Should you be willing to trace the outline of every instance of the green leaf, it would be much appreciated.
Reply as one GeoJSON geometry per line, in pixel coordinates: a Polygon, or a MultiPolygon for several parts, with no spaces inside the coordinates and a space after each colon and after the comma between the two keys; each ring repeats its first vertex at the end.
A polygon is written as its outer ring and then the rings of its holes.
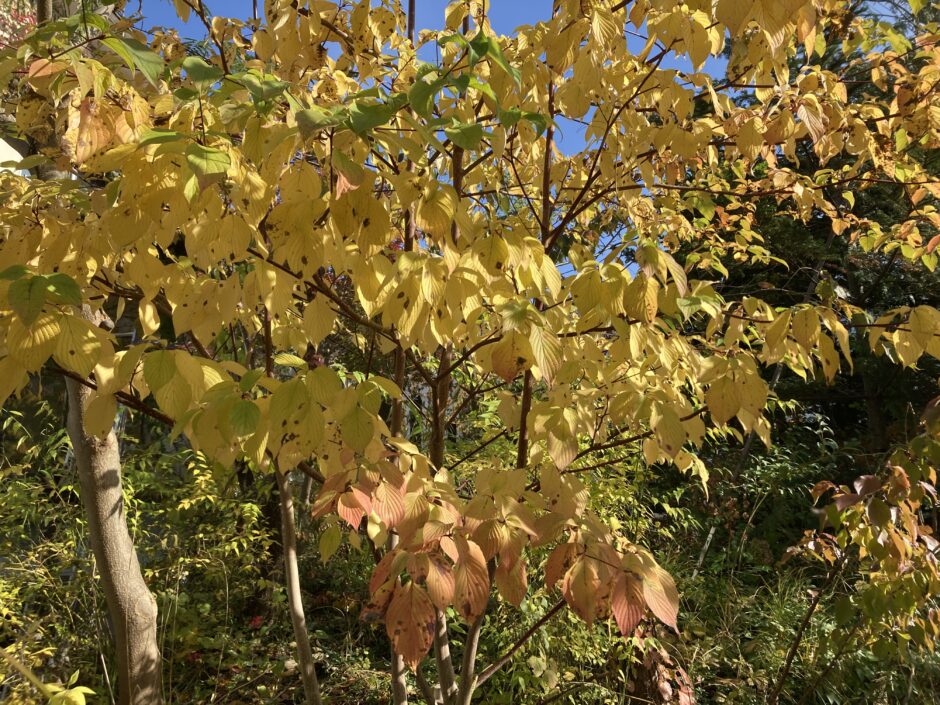
{"type": "Polygon", "coordinates": [[[179,140],[182,136],[178,131],[158,128],[150,128],[141,137],[139,141],[139,145],[161,144],[173,142],[179,140]]]}
{"type": "Polygon", "coordinates": [[[219,68],[209,64],[199,56],[187,56],[182,62],[182,66],[186,73],[188,78],[201,89],[205,89],[221,80],[224,76],[224,72],[219,68]]]}
{"type": "Polygon", "coordinates": [[[523,117],[530,122],[535,129],[537,136],[542,134],[546,130],[548,123],[547,119],[539,113],[527,111],[523,113],[523,117]]]}
{"type": "Polygon", "coordinates": [[[229,411],[229,421],[232,431],[238,436],[247,436],[252,434],[256,430],[261,417],[260,409],[252,402],[244,399],[240,399],[233,405],[229,411]]]}
{"type": "Polygon", "coordinates": [[[62,273],[55,273],[45,277],[48,293],[52,295],[52,300],[57,303],[62,303],[77,306],[82,304],[81,290],[77,283],[70,277],[62,273]]]}
{"type": "Polygon", "coordinates": [[[247,88],[255,101],[265,101],[276,97],[285,91],[290,85],[288,82],[277,79],[269,75],[262,74],[256,71],[251,71],[237,76],[236,80],[247,88]]]}
{"type": "Polygon", "coordinates": [[[498,110],[497,115],[500,122],[506,127],[510,128],[516,125],[523,116],[523,112],[517,108],[512,108],[504,110],[498,110]]]}
{"type": "Polygon", "coordinates": [[[176,368],[175,359],[172,351],[164,350],[159,350],[145,355],[143,368],[144,378],[151,391],[156,392],[170,382],[176,374],[176,368]]]}
{"type": "Polygon", "coordinates": [[[181,102],[186,102],[196,100],[200,95],[198,91],[188,87],[183,86],[173,90],[173,95],[181,102]]]}
{"type": "Polygon", "coordinates": [[[221,181],[231,164],[230,156],[225,151],[193,143],[187,146],[185,153],[187,162],[199,180],[202,188],[211,183],[221,181]]]}
{"type": "Polygon", "coordinates": [[[374,434],[374,422],[372,417],[367,411],[357,404],[352,411],[341,420],[340,427],[344,442],[356,451],[363,452],[372,439],[374,434]]]}
{"type": "Polygon", "coordinates": [[[152,85],[156,86],[160,76],[163,74],[165,67],[163,59],[144,44],[134,39],[118,37],[108,37],[102,42],[120,56],[132,71],[137,68],[152,85]]]}
{"type": "Polygon", "coordinates": [[[340,528],[337,524],[332,524],[321,533],[318,544],[321,563],[326,563],[336,552],[341,544],[342,536],[342,532],[340,528]]]}
{"type": "Polygon", "coordinates": [[[477,123],[460,123],[455,120],[450,126],[445,128],[444,131],[448,138],[456,145],[466,150],[472,150],[477,148],[483,137],[483,129],[481,125],[477,123]]]}
{"type": "Polygon", "coordinates": [[[317,106],[303,110],[298,111],[295,116],[298,127],[303,138],[307,139],[320,130],[340,125],[349,118],[346,109],[328,111],[317,106]]]}
{"type": "Polygon", "coordinates": [[[481,29],[472,40],[468,43],[470,63],[472,67],[488,54],[491,48],[491,42],[481,29]]]}
{"type": "Polygon", "coordinates": [[[26,326],[30,325],[39,316],[46,300],[47,290],[45,277],[35,276],[34,277],[17,279],[8,287],[8,303],[26,326]]]}
{"type": "Polygon", "coordinates": [[[891,510],[885,502],[876,496],[870,502],[867,508],[867,514],[870,521],[877,526],[882,528],[894,523],[891,510]]]}
{"type": "Polygon", "coordinates": [[[257,369],[253,369],[247,371],[241,378],[239,382],[239,387],[242,392],[246,392],[253,388],[256,382],[265,374],[263,370],[257,369]]]}
{"type": "Polygon", "coordinates": [[[517,84],[521,84],[521,74],[520,70],[510,65],[497,41],[489,41],[487,53],[489,59],[495,63],[514,79],[517,84]]]}
{"type": "Polygon", "coordinates": [[[492,88],[488,83],[484,83],[474,76],[471,76],[469,83],[470,86],[480,91],[490,98],[495,103],[498,108],[500,102],[492,88]]]}
{"type": "Polygon", "coordinates": [[[15,280],[20,278],[29,273],[28,268],[20,264],[15,264],[3,270],[0,274],[0,280],[15,280]]]}
{"type": "Polygon", "coordinates": [[[433,106],[434,98],[446,83],[446,79],[440,77],[429,81],[427,75],[415,81],[408,94],[409,102],[412,108],[420,115],[426,118],[430,116],[433,106]]]}
{"type": "Polygon", "coordinates": [[[18,161],[14,160],[0,163],[0,167],[15,170],[29,170],[39,165],[49,163],[49,158],[41,154],[35,154],[18,161]]]}
{"type": "Polygon", "coordinates": [[[348,126],[355,132],[361,135],[389,122],[395,114],[407,100],[402,94],[391,97],[389,102],[369,105],[363,104],[359,101],[355,101],[349,106],[348,126]]]}

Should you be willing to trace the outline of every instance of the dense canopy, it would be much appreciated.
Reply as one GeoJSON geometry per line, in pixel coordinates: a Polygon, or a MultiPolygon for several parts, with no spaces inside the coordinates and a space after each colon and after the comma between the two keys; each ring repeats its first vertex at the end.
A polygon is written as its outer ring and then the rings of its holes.
{"type": "MultiPolygon", "coordinates": [[[[889,258],[929,277],[938,259],[940,181],[924,157],[940,146],[940,25],[921,20],[913,37],[841,0],[561,0],[533,9],[531,21],[506,37],[493,32],[483,0],[452,2],[442,31],[415,29],[402,2],[267,1],[254,19],[212,16],[200,1],[174,0],[179,16],[204,21],[207,41],[192,46],[172,31],[90,11],[48,21],[0,57],[10,133],[36,147],[15,171],[0,173],[0,399],[13,400],[63,375],[81,394],[81,432],[89,439],[111,435],[120,406],[159,425],[211,465],[277,477],[282,499],[291,500],[291,472],[313,479],[309,515],[319,520],[319,554],[328,563],[345,542],[375,557],[362,617],[383,623],[394,650],[393,682],[406,683],[399,661],[418,673],[417,698],[464,705],[503,664],[476,665],[476,641],[496,598],[517,607],[535,592],[560,590],[563,602],[587,624],[610,617],[628,638],[648,616],[675,630],[682,622],[675,579],[595,494],[600,482],[638,464],[655,476],[677,471],[707,494],[715,444],[771,446],[779,380],[831,383],[852,372],[855,356],[878,357],[912,369],[940,358],[940,310],[916,299],[874,312],[822,265],[811,262],[805,290],[786,300],[766,281],[731,287],[743,271],[799,273],[800,266],[770,241],[783,220],[868,257],[889,258]],[[877,188],[903,204],[889,223],[858,205],[877,188]],[[455,628],[462,637],[462,666],[441,657],[455,628]],[[430,658],[437,683],[422,684],[421,663],[430,658]],[[714,57],[726,57],[724,77],[704,69],[714,57]]],[[[810,534],[796,550],[840,566],[853,544],[869,562],[861,581],[909,596],[878,617],[918,647],[931,646],[940,629],[931,601],[940,588],[935,549],[920,503],[935,494],[936,404],[885,467],[854,485],[820,484],[815,493],[834,500],[828,533],[810,534]]],[[[309,658],[302,599],[288,588],[308,703],[321,698],[309,658]]],[[[683,674],[678,691],[691,703],[690,680],[683,674]]],[[[291,506],[282,541],[295,531],[291,506]]]]}

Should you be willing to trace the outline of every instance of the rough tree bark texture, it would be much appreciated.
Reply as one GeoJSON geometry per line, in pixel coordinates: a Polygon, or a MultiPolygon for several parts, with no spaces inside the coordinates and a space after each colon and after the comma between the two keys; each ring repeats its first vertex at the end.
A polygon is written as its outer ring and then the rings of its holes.
{"type": "Polygon", "coordinates": [[[297,559],[297,543],[292,490],[288,474],[275,470],[281,506],[282,544],[285,567],[285,583],[287,590],[291,618],[296,644],[296,648],[305,694],[305,705],[320,705],[321,699],[318,680],[305,620],[297,559]]]}
{"type": "Polygon", "coordinates": [[[91,544],[104,592],[113,631],[117,665],[118,705],[157,705],[162,702],[161,689],[161,658],[157,638],[157,606],[143,578],[134,545],[128,531],[123,502],[120,455],[117,437],[112,429],[104,439],[89,435],[85,430],[84,411],[92,391],[77,380],[67,379],[68,411],[68,431],[74,452],[91,544]]]}

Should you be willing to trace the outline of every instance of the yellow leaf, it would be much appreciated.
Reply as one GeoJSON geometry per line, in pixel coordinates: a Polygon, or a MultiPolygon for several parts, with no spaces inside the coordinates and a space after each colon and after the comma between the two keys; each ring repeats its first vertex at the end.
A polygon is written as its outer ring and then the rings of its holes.
{"type": "Polygon", "coordinates": [[[494,372],[507,382],[513,380],[522,370],[526,368],[533,355],[528,339],[516,330],[504,334],[501,340],[490,347],[491,368],[494,372]]]}
{"type": "Polygon", "coordinates": [[[84,427],[90,434],[100,437],[105,437],[111,430],[114,424],[117,408],[116,398],[111,394],[99,394],[93,396],[84,410],[84,427]]]}
{"type": "Polygon", "coordinates": [[[706,393],[705,398],[709,411],[717,424],[724,425],[736,415],[741,407],[741,399],[739,387],[730,376],[724,376],[712,383],[706,393]]]}
{"type": "Polygon", "coordinates": [[[451,186],[436,183],[427,187],[417,205],[416,214],[416,223],[421,229],[439,240],[449,237],[452,223],[456,212],[458,201],[456,193],[451,186]]]}
{"type": "Polygon", "coordinates": [[[83,377],[88,377],[94,369],[102,350],[102,344],[97,335],[93,324],[83,319],[72,316],[63,316],[60,321],[61,331],[57,340],[54,358],[62,367],[83,377]]]}
{"type": "Polygon", "coordinates": [[[312,345],[318,345],[332,331],[336,318],[336,314],[324,296],[317,296],[305,306],[303,317],[303,329],[312,345]]]}
{"type": "Polygon", "coordinates": [[[28,327],[24,326],[17,316],[12,318],[9,323],[6,342],[10,357],[22,364],[26,371],[36,371],[43,365],[56,348],[56,342],[61,330],[59,316],[52,314],[40,314],[36,320],[28,327]]]}
{"type": "Polygon", "coordinates": [[[561,363],[562,353],[561,344],[559,340],[552,332],[545,328],[534,324],[530,329],[529,340],[534,360],[542,376],[547,382],[551,382],[561,363]]]}
{"type": "Polygon", "coordinates": [[[326,563],[336,552],[340,545],[342,538],[342,532],[340,528],[337,524],[330,524],[321,534],[319,538],[318,547],[321,563],[326,563]]]}
{"type": "Polygon", "coordinates": [[[182,375],[174,374],[172,378],[158,389],[153,391],[154,397],[160,409],[173,419],[180,417],[188,410],[192,399],[192,390],[189,384],[182,375]]]}
{"type": "Polygon", "coordinates": [[[921,348],[926,349],[930,346],[934,337],[940,333],[940,312],[933,308],[928,306],[918,306],[911,311],[909,316],[908,323],[911,333],[921,348]]]}
{"type": "Polygon", "coordinates": [[[658,414],[654,415],[652,426],[660,447],[669,457],[674,459],[681,450],[687,439],[687,435],[678,414],[669,406],[660,406],[658,414]]]}
{"type": "Polygon", "coordinates": [[[802,308],[793,315],[792,326],[792,333],[797,342],[806,350],[811,349],[815,344],[821,331],[820,320],[819,316],[815,309],[811,308],[802,308]]]}
{"type": "Polygon", "coordinates": [[[737,36],[749,18],[754,0],[718,0],[716,11],[716,17],[729,31],[732,37],[737,36]]]}

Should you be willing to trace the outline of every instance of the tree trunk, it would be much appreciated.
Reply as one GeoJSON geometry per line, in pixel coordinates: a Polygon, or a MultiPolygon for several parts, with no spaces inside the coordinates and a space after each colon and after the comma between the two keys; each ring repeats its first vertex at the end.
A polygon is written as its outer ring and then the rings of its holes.
{"type": "Polygon", "coordinates": [[[42,24],[53,19],[53,4],[52,0],[37,0],[35,4],[36,10],[36,20],[37,24],[42,24]]]}
{"type": "Polygon", "coordinates": [[[282,544],[285,568],[285,584],[287,589],[291,619],[296,643],[296,650],[304,688],[306,705],[320,705],[321,701],[319,686],[305,619],[300,584],[297,557],[297,543],[292,490],[288,475],[275,469],[280,500],[282,537],[282,544]]]}
{"type": "Polygon", "coordinates": [[[104,439],[91,436],[85,432],[84,411],[91,394],[90,388],[75,380],[67,378],[68,412],[68,432],[73,447],[92,549],[100,576],[114,635],[119,695],[118,705],[156,705],[161,702],[161,658],[157,638],[157,606],[143,578],[134,546],[128,530],[124,511],[118,438],[112,429],[104,439]]]}

